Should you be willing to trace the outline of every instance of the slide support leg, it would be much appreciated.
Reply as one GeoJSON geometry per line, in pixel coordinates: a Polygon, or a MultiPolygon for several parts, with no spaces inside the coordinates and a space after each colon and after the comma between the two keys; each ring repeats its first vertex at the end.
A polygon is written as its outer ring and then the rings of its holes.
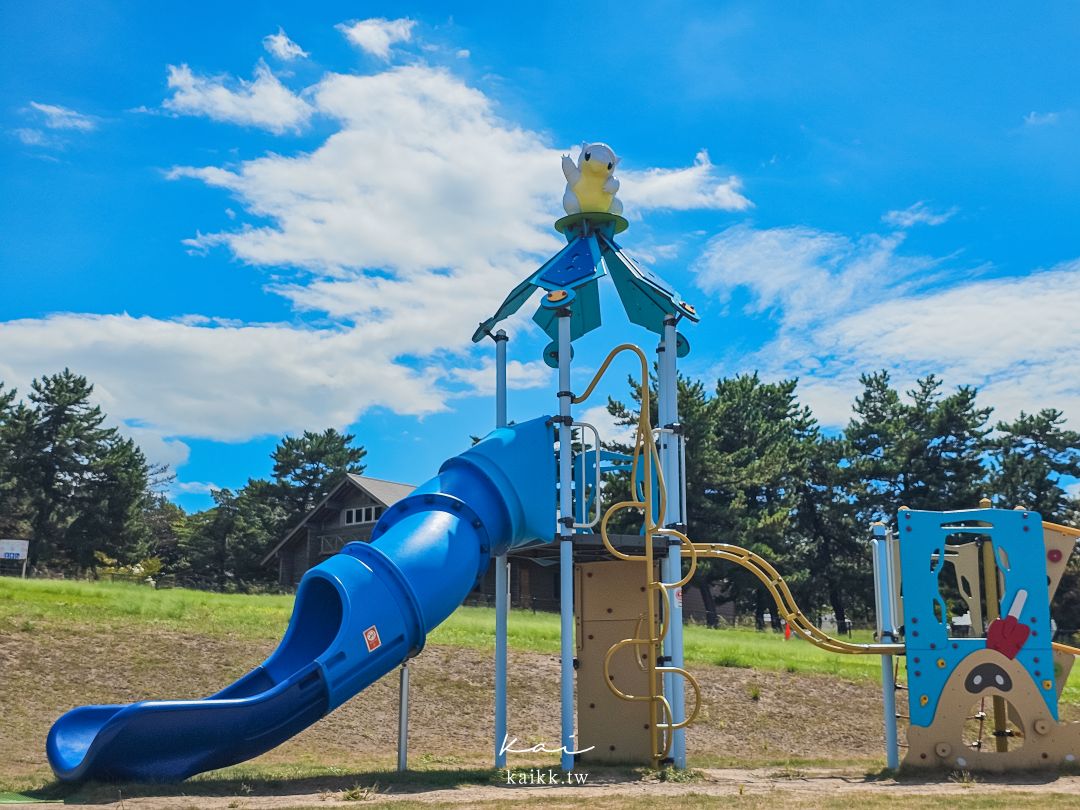
{"type": "Polygon", "coordinates": [[[397,765],[397,770],[402,773],[408,769],[407,762],[409,698],[409,664],[406,660],[400,668],[399,693],[399,711],[397,765]]]}

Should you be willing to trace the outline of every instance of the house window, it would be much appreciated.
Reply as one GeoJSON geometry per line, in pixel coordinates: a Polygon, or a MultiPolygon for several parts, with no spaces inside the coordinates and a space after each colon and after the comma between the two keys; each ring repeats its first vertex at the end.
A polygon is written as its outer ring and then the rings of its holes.
{"type": "Polygon", "coordinates": [[[344,510],[343,519],[343,523],[346,525],[367,524],[375,522],[383,514],[384,507],[369,506],[344,510]]]}

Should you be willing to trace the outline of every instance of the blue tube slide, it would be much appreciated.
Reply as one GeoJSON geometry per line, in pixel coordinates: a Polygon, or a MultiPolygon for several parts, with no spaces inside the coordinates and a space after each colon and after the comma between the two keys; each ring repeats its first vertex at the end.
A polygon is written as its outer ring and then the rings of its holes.
{"type": "Polygon", "coordinates": [[[265,662],[220,692],[201,700],[168,700],[80,707],[67,712],[54,723],[47,738],[47,757],[57,777],[64,781],[99,780],[173,781],[247,760],[275,747],[330,712],[422,649],[427,635],[459,606],[495,555],[513,547],[553,539],[555,528],[555,473],[552,429],[545,417],[495,431],[466,452],[445,462],[437,475],[387,511],[377,523],[371,543],[354,542],[304,575],[297,591],[293,612],[282,642],[265,662]]]}

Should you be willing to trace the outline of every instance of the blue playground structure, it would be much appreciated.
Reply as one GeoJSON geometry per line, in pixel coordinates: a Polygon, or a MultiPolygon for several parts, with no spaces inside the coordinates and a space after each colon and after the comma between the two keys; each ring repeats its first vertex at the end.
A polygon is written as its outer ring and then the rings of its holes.
{"type": "MultiPolygon", "coordinates": [[[[77,707],[56,720],[47,738],[48,759],[60,780],[176,780],[258,756],[309,726],[421,651],[428,634],[455,610],[494,560],[496,583],[494,764],[506,766],[508,555],[556,548],[559,568],[561,768],[572,771],[579,751],[599,760],[686,767],[685,730],[699,713],[701,690],[683,663],[682,590],[704,558],[740,565],[761,581],[794,634],[833,653],[881,655],[886,759],[891,769],[899,765],[897,660],[905,658],[909,701],[905,765],[996,770],[1057,766],[1080,757],[1080,724],[1060,723],[1057,703],[1078,648],[1053,642],[1049,607],[1080,531],[1044,522],[1034,511],[981,508],[954,512],[900,511],[895,532],[882,524],[871,527],[879,643],[857,644],[830,637],[808,621],[781,575],[765,559],[735,544],[693,542],[686,534],[685,448],[678,412],[676,363],[691,348],[677,326],[698,321],[697,311],[662,280],[636,263],[614,239],[626,228],[612,170],[618,160],[605,144],[584,144],[577,163],[564,157],[566,215],[554,224],[568,244],[512,290],[493,316],[479,324],[472,341],[495,341],[496,429],[479,443],[443,464],[439,473],[381,516],[370,543],[354,543],[306,573],[298,588],[293,614],[281,645],[262,665],[208,699],[77,707]],[[550,339],[542,357],[557,373],[558,414],[508,426],[506,403],[507,333],[498,326],[540,292],[535,321],[550,339]],[[600,281],[610,277],[629,320],[657,336],[657,426],[651,425],[650,357],[635,345],[616,346],[580,395],[571,390],[572,342],[600,326],[600,281]],[[637,360],[642,399],[631,456],[606,451],[594,426],[574,419],[571,408],[587,400],[615,357],[625,353],[637,360]],[[630,499],[605,507],[600,475],[618,469],[630,474],[630,499]],[[970,615],[970,637],[954,637],[945,593],[964,599],[970,615]],[[610,536],[609,517],[628,509],[643,523],[639,535],[610,536]],[[966,737],[965,722],[979,719],[978,740],[966,737]]],[[[402,667],[402,705],[407,705],[407,668],[402,667]]]]}

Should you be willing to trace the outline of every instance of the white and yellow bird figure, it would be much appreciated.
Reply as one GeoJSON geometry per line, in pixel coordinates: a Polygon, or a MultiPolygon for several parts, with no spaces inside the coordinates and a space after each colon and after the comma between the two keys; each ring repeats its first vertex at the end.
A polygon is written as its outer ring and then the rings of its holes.
{"type": "Polygon", "coordinates": [[[567,183],[563,198],[563,207],[568,215],[586,212],[599,212],[621,215],[623,208],[621,201],[615,196],[620,185],[613,172],[620,159],[607,144],[582,142],[581,152],[576,163],[567,155],[562,156],[562,167],[567,183]]]}

